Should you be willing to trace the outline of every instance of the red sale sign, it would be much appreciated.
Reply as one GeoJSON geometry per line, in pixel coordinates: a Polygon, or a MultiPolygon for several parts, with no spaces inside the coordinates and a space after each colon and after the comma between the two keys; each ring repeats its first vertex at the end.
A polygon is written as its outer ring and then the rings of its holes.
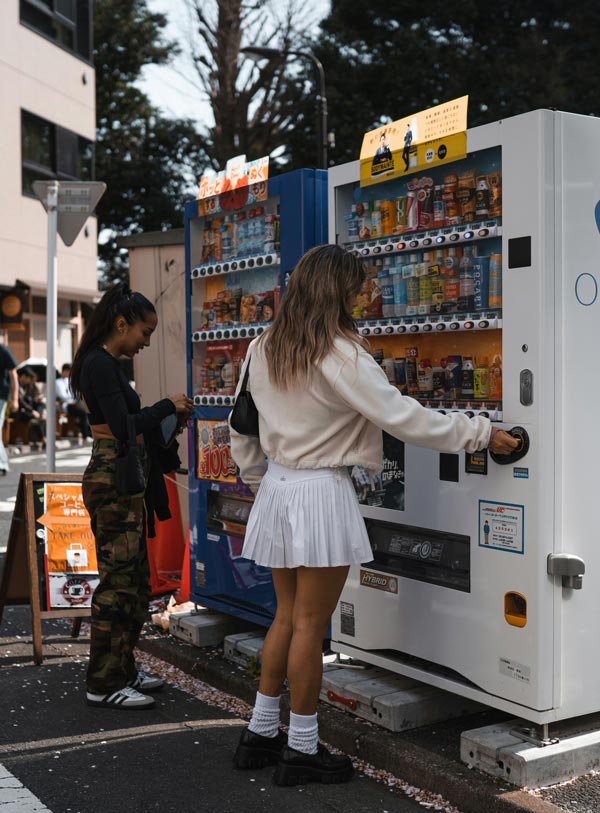
{"type": "Polygon", "coordinates": [[[198,479],[236,483],[236,465],[231,455],[229,426],[227,421],[205,420],[196,420],[196,450],[197,470],[196,475],[198,479]]]}

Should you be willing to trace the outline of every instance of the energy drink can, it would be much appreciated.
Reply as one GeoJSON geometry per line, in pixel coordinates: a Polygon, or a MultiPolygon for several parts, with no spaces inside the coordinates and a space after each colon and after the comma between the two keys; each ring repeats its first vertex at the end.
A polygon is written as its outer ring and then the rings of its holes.
{"type": "Polygon", "coordinates": [[[381,204],[380,210],[381,218],[381,231],[382,235],[392,234],[397,225],[397,214],[398,212],[397,207],[394,201],[384,200],[381,204]]]}
{"type": "Polygon", "coordinates": [[[403,196],[396,199],[397,212],[396,221],[397,219],[397,224],[394,230],[396,234],[402,234],[406,231],[407,219],[407,196],[403,196]]]}
{"type": "Polygon", "coordinates": [[[419,224],[419,203],[416,191],[408,191],[406,198],[406,206],[407,210],[406,215],[406,226],[405,231],[409,232],[418,230],[419,224]]]}

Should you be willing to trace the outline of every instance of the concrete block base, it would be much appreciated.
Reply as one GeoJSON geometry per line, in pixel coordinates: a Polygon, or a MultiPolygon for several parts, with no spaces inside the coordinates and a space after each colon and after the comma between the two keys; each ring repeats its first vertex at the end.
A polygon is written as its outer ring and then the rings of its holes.
{"type": "Polygon", "coordinates": [[[472,701],[379,668],[358,670],[339,667],[335,664],[325,665],[320,699],[344,710],[350,711],[360,717],[392,731],[403,731],[438,722],[482,710],[482,706],[472,701]]]}
{"type": "Polygon", "coordinates": [[[191,613],[171,614],[169,622],[169,633],[179,639],[198,647],[216,646],[222,643],[225,637],[236,630],[236,619],[226,614],[212,612],[206,609],[200,609],[191,613]]]}
{"type": "Polygon", "coordinates": [[[600,728],[567,735],[562,739],[560,733],[552,732],[560,740],[556,743],[541,747],[522,740],[509,732],[522,725],[522,721],[512,720],[507,722],[463,732],[461,736],[461,761],[495,777],[499,777],[519,787],[533,789],[563,782],[583,775],[600,767],[600,728]]]}
{"type": "Polygon", "coordinates": [[[230,661],[244,667],[248,666],[251,660],[258,666],[261,660],[262,648],[264,642],[265,632],[255,632],[244,632],[228,635],[224,641],[224,657],[230,661]]]}

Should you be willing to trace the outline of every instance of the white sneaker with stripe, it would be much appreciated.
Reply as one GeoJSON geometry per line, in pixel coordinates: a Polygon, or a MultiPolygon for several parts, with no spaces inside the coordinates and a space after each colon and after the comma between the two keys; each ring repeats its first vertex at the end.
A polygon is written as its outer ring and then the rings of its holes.
{"type": "Polygon", "coordinates": [[[136,678],[129,682],[128,686],[142,692],[156,692],[161,690],[164,685],[163,681],[158,677],[150,675],[140,670],[137,673],[136,678]]]}
{"type": "Polygon", "coordinates": [[[155,700],[130,687],[125,687],[110,694],[97,694],[89,692],[86,693],[87,701],[88,705],[94,706],[109,707],[120,709],[147,709],[155,707],[155,700]]]}

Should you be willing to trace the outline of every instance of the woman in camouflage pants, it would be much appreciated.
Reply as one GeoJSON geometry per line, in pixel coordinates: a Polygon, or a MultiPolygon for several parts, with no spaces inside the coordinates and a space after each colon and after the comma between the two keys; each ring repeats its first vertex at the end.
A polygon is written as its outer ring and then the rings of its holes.
{"type": "Polygon", "coordinates": [[[148,611],[149,595],[149,570],[146,543],[146,507],[150,486],[136,494],[123,494],[116,489],[115,461],[127,438],[127,419],[130,414],[134,419],[137,445],[146,476],[144,480],[165,487],[163,478],[151,477],[148,449],[154,433],[167,416],[176,414],[181,424],[191,412],[193,402],[184,394],[172,395],[144,409],[118,363],[120,356],[132,357],[147,346],[157,325],[156,311],[152,303],[141,294],[132,292],[122,283],[105,292],[86,328],[71,369],[72,390],[86,405],[94,440],[90,462],[83,476],[83,496],[95,538],[100,580],[92,599],[91,643],[87,679],[87,701],[89,705],[128,709],[152,708],[156,703],[145,694],[162,688],[162,680],[137,670],[133,653],[148,611]]]}

